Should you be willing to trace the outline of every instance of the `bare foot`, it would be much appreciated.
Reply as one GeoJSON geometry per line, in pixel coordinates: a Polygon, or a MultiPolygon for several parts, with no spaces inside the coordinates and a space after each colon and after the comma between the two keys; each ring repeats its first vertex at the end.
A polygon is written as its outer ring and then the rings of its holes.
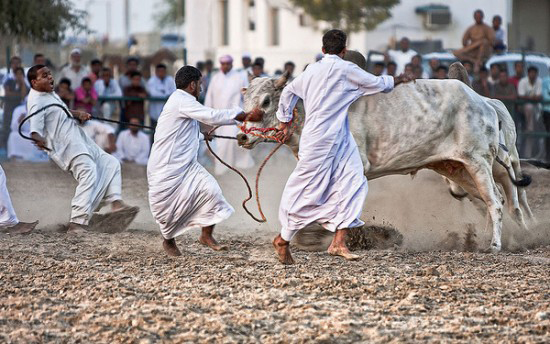
{"type": "Polygon", "coordinates": [[[164,239],[163,243],[163,247],[166,253],[170,256],[176,257],[182,255],[176,244],[175,239],[164,239]]]}
{"type": "Polygon", "coordinates": [[[9,227],[5,227],[0,229],[1,230],[7,233],[12,234],[26,234],[31,232],[36,227],[39,222],[35,221],[36,222],[28,223],[24,222],[20,222],[13,226],[9,227]]]}
{"type": "Polygon", "coordinates": [[[330,255],[336,256],[340,256],[346,259],[347,260],[356,260],[360,259],[360,256],[351,253],[348,248],[344,245],[337,245],[331,244],[327,251],[330,255]]]}
{"type": "Polygon", "coordinates": [[[278,259],[282,264],[287,265],[291,265],[295,263],[292,257],[289,246],[290,243],[282,239],[281,235],[279,235],[273,240],[273,245],[278,256],[278,259]]]}
{"type": "Polygon", "coordinates": [[[87,229],[88,226],[83,225],[71,222],[69,222],[67,229],[67,234],[72,234],[70,235],[78,234],[82,234],[86,233],[87,229]]]}
{"type": "Polygon", "coordinates": [[[198,240],[201,244],[209,247],[215,251],[227,250],[228,248],[227,246],[223,245],[221,245],[211,236],[206,235],[202,234],[199,238],[198,240]]]}

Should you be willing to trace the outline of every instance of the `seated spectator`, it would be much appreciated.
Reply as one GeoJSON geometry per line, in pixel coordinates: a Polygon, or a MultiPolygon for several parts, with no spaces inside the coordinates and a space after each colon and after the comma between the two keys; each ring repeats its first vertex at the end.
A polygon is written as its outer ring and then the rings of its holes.
{"type": "Polygon", "coordinates": [[[409,64],[406,64],[403,72],[404,73],[408,75],[410,75],[414,74],[413,65],[411,63],[407,63],[409,64]]]}
{"type": "Polygon", "coordinates": [[[382,75],[383,72],[385,68],[385,66],[384,62],[376,62],[374,65],[372,73],[373,75],[378,76],[382,75]]]}
{"type": "Polygon", "coordinates": [[[435,79],[447,79],[448,68],[445,66],[441,65],[436,69],[435,79]]]}
{"type": "Polygon", "coordinates": [[[111,126],[96,120],[90,120],[81,125],[84,132],[101,148],[106,152],[110,154],[116,152],[116,143],[115,130],[111,126]]]}
{"type": "Polygon", "coordinates": [[[495,85],[499,80],[501,68],[500,67],[497,63],[493,63],[490,67],[490,75],[488,79],[488,80],[491,85],[495,85]]]}
{"type": "Polygon", "coordinates": [[[454,55],[461,60],[469,60],[474,62],[474,71],[479,71],[483,63],[489,58],[492,53],[495,37],[495,33],[492,28],[487,25],[483,22],[484,14],[482,10],[476,10],[474,13],[475,24],[469,27],[464,34],[463,39],[463,48],[453,51],[454,55]]]}
{"type": "Polygon", "coordinates": [[[421,66],[413,66],[413,74],[416,80],[417,79],[423,79],[424,77],[424,75],[423,70],[421,66]]]}
{"type": "Polygon", "coordinates": [[[486,97],[491,97],[493,93],[493,84],[492,86],[488,79],[489,73],[486,67],[482,66],[479,72],[479,74],[478,79],[474,80],[473,85],[472,83],[472,88],[479,94],[486,97]]]}
{"type": "Polygon", "coordinates": [[[519,85],[519,81],[524,77],[524,63],[521,61],[517,61],[514,63],[515,75],[511,77],[510,76],[510,81],[518,90],[519,85]]]}
{"type": "Polygon", "coordinates": [[[428,72],[429,76],[431,79],[435,79],[437,74],[437,70],[440,65],[440,63],[438,59],[436,58],[432,58],[429,62],[430,69],[428,72]]]}
{"type": "Polygon", "coordinates": [[[89,77],[92,82],[92,86],[100,77],[100,72],[102,71],[103,65],[100,59],[93,59],[90,63],[90,72],[88,75],[88,79],[89,77]]]}
{"type": "Polygon", "coordinates": [[[125,100],[125,118],[128,122],[132,118],[137,118],[142,125],[144,122],[145,109],[144,106],[144,100],[147,96],[147,91],[142,85],[142,80],[141,73],[134,71],[129,76],[131,79],[131,84],[124,89],[124,96],[129,97],[142,98],[142,100],[125,100]]]}
{"type": "Polygon", "coordinates": [[[397,65],[397,72],[396,70],[397,75],[403,74],[406,64],[410,63],[414,56],[418,55],[418,53],[410,48],[410,41],[406,36],[400,39],[399,50],[388,50],[387,55],[388,59],[385,60],[389,62],[389,60],[394,61],[397,65]]]}
{"type": "Polygon", "coordinates": [[[508,72],[504,69],[500,71],[499,78],[498,82],[494,84],[493,89],[493,98],[503,101],[507,108],[510,113],[514,113],[514,102],[517,98],[517,93],[516,89],[513,84],[509,80],[508,72]]]}
{"type": "MultiPolygon", "coordinates": [[[[14,109],[11,124],[11,132],[10,132],[7,144],[7,155],[9,159],[37,162],[43,161],[47,161],[48,157],[46,153],[40,150],[29,140],[23,138],[19,133],[19,128],[20,124],[27,115],[26,101],[25,101],[14,109]]],[[[22,129],[22,133],[27,136],[30,136],[30,121],[27,120],[23,125],[22,129]]]]}
{"type": "MultiPolygon", "coordinates": [[[[147,83],[147,92],[151,97],[168,98],[176,89],[174,78],[171,76],[167,75],[167,69],[165,64],[158,64],[155,69],[155,75],[150,78],[147,83]]],[[[155,127],[161,112],[166,101],[150,101],[149,106],[149,114],[152,126],[155,127]]]]}
{"type": "MultiPolygon", "coordinates": [[[[126,62],[126,69],[124,74],[120,76],[119,81],[119,85],[121,89],[122,90],[131,85],[131,76],[133,73],[138,71],[139,63],[139,59],[135,57],[129,57],[126,62]]],[[[146,87],[145,81],[141,79],[141,86],[146,87]]]]}
{"type": "Polygon", "coordinates": [[[507,47],[506,45],[507,43],[505,31],[501,28],[502,23],[502,19],[500,15],[495,15],[492,20],[492,23],[493,29],[495,33],[495,39],[493,48],[496,54],[501,53],[505,51],[507,47]]]}
{"type": "MultiPolygon", "coordinates": [[[[120,132],[116,142],[117,150],[114,156],[122,162],[135,163],[139,165],[146,165],[150,151],[151,144],[149,136],[141,131],[137,126],[129,125],[129,129],[120,132]]],[[[131,124],[140,124],[138,119],[134,118],[130,119],[131,124]]]]}
{"type": "MultiPolygon", "coordinates": [[[[550,134],[550,75],[545,77],[543,81],[542,92],[542,99],[546,104],[543,105],[543,121],[547,132],[550,134]]],[[[546,137],[546,160],[550,162],[550,137],[546,137]]]]}
{"type": "Polygon", "coordinates": [[[26,80],[24,70],[22,67],[16,67],[13,71],[13,78],[9,78],[4,84],[4,89],[6,97],[4,104],[4,114],[1,135],[1,146],[6,147],[10,130],[13,110],[22,103],[29,91],[29,88],[24,80],[26,80]]]}
{"type": "MultiPolygon", "coordinates": [[[[110,68],[106,67],[102,69],[101,76],[94,84],[94,88],[99,97],[108,98],[118,97],[122,97],[123,95],[118,83],[112,78],[112,73],[110,68]]],[[[111,119],[116,111],[117,107],[117,101],[108,101],[102,100],[100,104],[101,113],[104,118],[111,119]]]]}
{"type": "Polygon", "coordinates": [[[82,78],[81,86],[75,90],[75,100],[74,105],[75,109],[79,109],[88,113],[92,115],[93,107],[97,104],[98,96],[95,90],[92,86],[92,82],[89,77],[82,78]]]}
{"type": "Polygon", "coordinates": [[[385,74],[391,76],[397,76],[396,73],[397,68],[397,64],[395,62],[391,61],[387,63],[385,74]]]}
{"type": "Polygon", "coordinates": [[[417,54],[411,59],[411,63],[413,67],[413,74],[415,71],[420,73],[417,79],[428,79],[430,75],[426,72],[425,72],[423,67],[422,66],[422,56],[417,54]],[[417,69],[420,68],[420,71],[417,69]]]}
{"type": "Polygon", "coordinates": [[[73,106],[73,102],[75,97],[74,93],[71,88],[71,83],[70,79],[64,78],[59,81],[59,82],[55,90],[56,93],[61,99],[70,109],[74,108],[73,106]]]}
{"type": "MultiPolygon", "coordinates": [[[[518,98],[529,101],[538,102],[542,101],[542,81],[538,76],[538,69],[532,65],[528,70],[527,76],[520,80],[518,88],[518,98]]],[[[535,125],[541,109],[541,105],[534,103],[527,103],[523,105],[523,113],[525,117],[525,129],[527,132],[531,132],[535,131],[535,125]]],[[[533,157],[533,139],[528,138],[525,143],[522,157],[529,158],[533,157]]]]}
{"type": "Polygon", "coordinates": [[[465,60],[467,61],[462,61],[462,63],[465,68],[467,72],[470,83],[470,84],[473,83],[474,79],[473,70],[473,63],[469,61],[465,60]]]}

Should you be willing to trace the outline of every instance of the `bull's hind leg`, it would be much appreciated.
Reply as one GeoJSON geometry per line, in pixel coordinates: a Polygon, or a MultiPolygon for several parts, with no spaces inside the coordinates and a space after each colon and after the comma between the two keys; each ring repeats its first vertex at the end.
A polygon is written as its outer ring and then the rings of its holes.
{"type": "MultiPolygon", "coordinates": [[[[512,182],[505,169],[501,166],[493,165],[493,175],[497,183],[501,185],[505,195],[508,207],[508,210],[511,216],[518,225],[525,230],[529,230],[525,222],[523,213],[520,207],[518,196],[518,189],[512,182]]],[[[511,173],[514,178],[517,178],[513,171],[511,173]]]]}
{"type": "MultiPolygon", "coordinates": [[[[526,189],[524,188],[518,188],[517,191],[520,205],[522,209],[525,213],[528,219],[532,223],[536,223],[536,219],[528,203],[526,189]]],[[[514,146],[511,150],[511,157],[512,163],[511,161],[512,168],[515,174],[518,178],[523,175],[520,164],[519,157],[517,150],[514,146]]]]}
{"type": "Polygon", "coordinates": [[[492,175],[492,170],[489,164],[485,161],[480,161],[476,163],[466,163],[465,166],[475,183],[479,193],[484,202],[486,203],[492,226],[493,232],[491,244],[491,251],[495,253],[501,251],[502,219],[502,210],[503,206],[502,197],[496,185],[492,175]]]}

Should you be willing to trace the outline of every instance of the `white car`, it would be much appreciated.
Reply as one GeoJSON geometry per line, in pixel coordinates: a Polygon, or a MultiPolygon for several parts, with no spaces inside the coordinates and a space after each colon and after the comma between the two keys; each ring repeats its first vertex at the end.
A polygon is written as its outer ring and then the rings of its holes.
{"type": "Polygon", "coordinates": [[[498,55],[493,55],[486,63],[487,70],[491,68],[489,67],[494,64],[505,65],[508,72],[510,76],[515,75],[515,62],[525,60],[525,67],[524,69],[527,73],[527,69],[531,66],[535,66],[538,70],[538,74],[541,79],[550,75],[550,57],[543,54],[531,53],[526,53],[523,55],[520,53],[511,52],[498,55]]]}

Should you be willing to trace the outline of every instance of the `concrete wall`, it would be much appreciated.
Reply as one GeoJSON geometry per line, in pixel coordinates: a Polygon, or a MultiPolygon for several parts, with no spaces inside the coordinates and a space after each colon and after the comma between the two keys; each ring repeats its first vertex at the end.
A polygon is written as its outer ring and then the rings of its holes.
{"type": "Polygon", "coordinates": [[[525,48],[539,52],[550,54],[550,0],[534,0],[524,1],[515,0],[513,3],[513,14],[510,26],[510,48],[518,50],[525,48]]]}

